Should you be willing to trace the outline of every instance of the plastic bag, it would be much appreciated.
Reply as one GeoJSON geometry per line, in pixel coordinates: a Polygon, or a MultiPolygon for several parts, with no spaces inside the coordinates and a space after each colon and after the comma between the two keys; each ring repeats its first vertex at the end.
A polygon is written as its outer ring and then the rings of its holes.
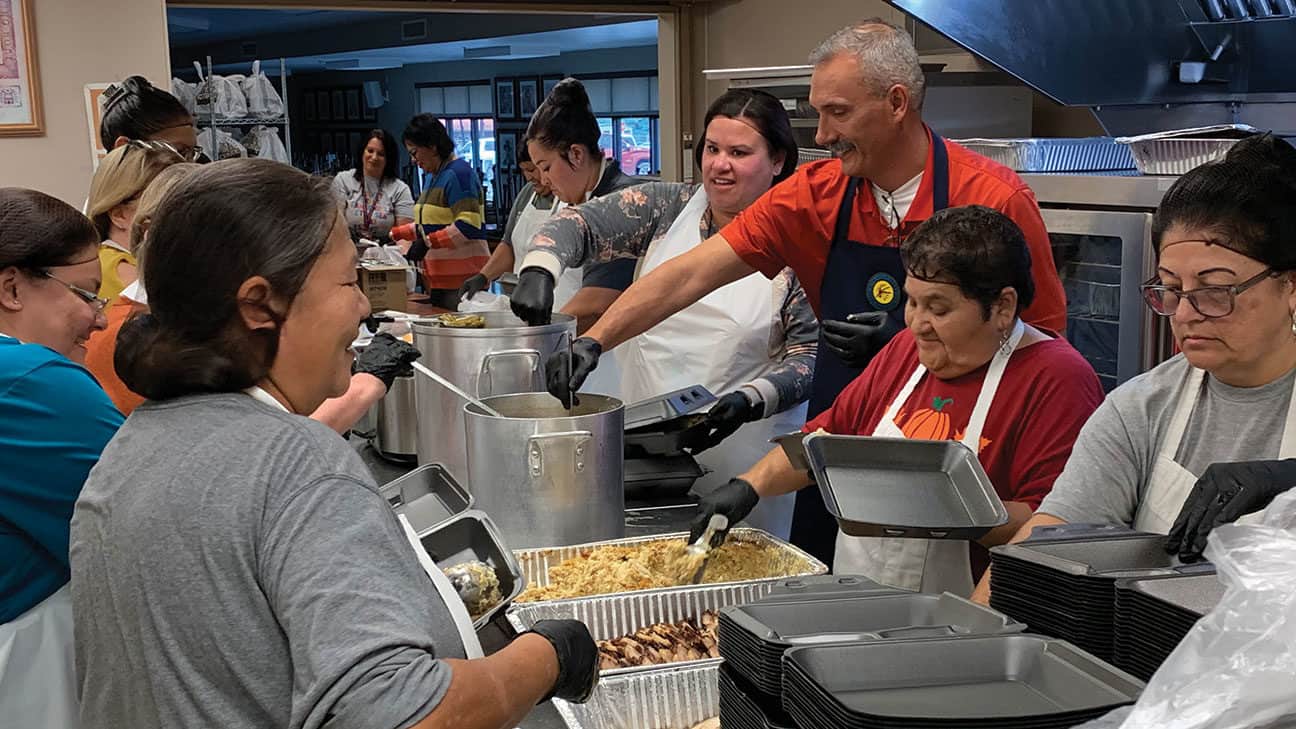
{"type": "Polygon", "coordinates": [[[196,114],[196,97],[199,84],[194,83],[190,83],[178,78],[172,78],[171,83],[172,93],[188,111],[192,115],[196,114]]]}
{"type": "Polygon", "coordinates": [[[245,137],[241,140],[249,155],[291,164],[291,162],[284,145],[280,138],[277,129],[259,125],[252,128],[245,137]]]}
{"type": "Polygon", "coordinates": [[[363,249],[360,255],[360,260],[377,262],[384,265],[401,266],[406,269],[406,288],[410,291],[416,290],[417,282],[417,273],[408,260],[404,256],[399,247],[394,245],[380,245],[372,241],[366,241],[372,245],[363,249]]]}
{"type": "Polygon", "coordinates": [[[215,129],[215,139],[213,139],[213,129],[206,129],[198,134],[198,144],[209,159],[214,161],[248,156],[246,148],[225,130],[215,129]]]}
{"type": "Polygon", "coordinates": [[[458,312],[473,313],[499,311],[510,312],[510,298],[505,295],[482,291],[467,299],[460,300],[457,307],[458,312]]]}
{"type": "Polygon", "coordinates": [[[248,113],[247,102],[239,81],[244,77],[240,76],[229,77],[214,75],[203,79],[201,65],[195,61],[194,65],[198,72],[200,80],[195,98],[195,111],[199,117],[207,117],[214,113],[217,120],[245,119],[248,113]]]}
{"type": "Polygon", "coordinates": [[[1212,530],[1205,554],[1215,565],[1228,590],[1215,609],[1199,621],[1153,677],[1122,729],[1251,729],[1296,726],[1296,489],[1280,496],[1266,509],[1259,525],[1233,524],[1212,530]]]}
{"type": "Polygon", "coordinates": [[[246,100],[247,114],[253,117],[274,119],[284,116],[284,102],[274,85],[260,69],[260,60],[253,62],[251,75],[242,78],[240,85],[246,100]]]}

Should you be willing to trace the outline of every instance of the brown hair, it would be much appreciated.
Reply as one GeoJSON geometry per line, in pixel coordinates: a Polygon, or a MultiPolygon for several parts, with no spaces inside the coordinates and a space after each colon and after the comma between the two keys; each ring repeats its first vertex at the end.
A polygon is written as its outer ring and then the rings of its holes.
{"type": "Polygon", "coordinates": [[[140,195],[158,173],[169,166],[183,161],[182,157],[169,145],[159,142],[132,141],[111,151],[101,162],[93,177],[89,193],[88,214],[98,230],[101,239],[106,239],[111,229],[110,213],[114,208],[140,195]]]}
{"type": "Polygon", "coordinates": [[[121,329],[114,358],[116,373],[131,390],[155,401],[193,394],[242,391],[263,379],[277,355],[278,329],[250,331],[241,319],[237,292],[243,283],[256,275],[268,280],[275,301],[254,302],[281,324],[284,314],[274,308],[292,304],[324,248],[341,214],[330,180],[312,176],[276,161],[255,158],[226,160],[202,166],[166,192],[154,211],[140,258],[140,272],[148,292],[151,313],[132,318],[121,329]]]}
{"type": "Polygon", "coordinates": [[[95,229],[87,218],[68,204],[44,193],[24,188],[6,187],[0,189],[0,269],[16,267],[30,271],[42,271],[52,267],[77,263],[76,257],[99,242],[95,229]]]}

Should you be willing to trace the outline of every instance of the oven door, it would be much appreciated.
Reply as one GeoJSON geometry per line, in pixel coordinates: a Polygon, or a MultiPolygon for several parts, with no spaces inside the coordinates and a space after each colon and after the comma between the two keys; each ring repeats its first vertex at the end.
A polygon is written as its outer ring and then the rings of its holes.
{"type": "Polygon", "coordinates": [[[1049,233],[1056,267],[1064,287],[1068,304],[1067,339],[1092,364],[1106,392],[1163,361],[1168,355],[1166,326],[1143,304],[1140,287],[1155,271],[1155,260],[1150,242],[1151,212],[1056,209],[1042,209],[1043,218],[1049,233]]]}

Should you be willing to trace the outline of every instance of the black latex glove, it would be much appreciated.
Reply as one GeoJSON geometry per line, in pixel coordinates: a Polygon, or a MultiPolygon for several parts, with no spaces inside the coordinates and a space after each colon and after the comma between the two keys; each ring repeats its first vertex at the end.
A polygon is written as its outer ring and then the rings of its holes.
{"type": "Polygon", "coordinates": [[[457,300],[461,301],[470,299],[478,293],[486,290],[490,285],[489,280],[482,274],[478,273],[465,280],[458,289],[458,296],[457,300]]]}
{"type": "Polygon", "coordinates": [[[550,694],[543,701],[556,697],[575,703],[583,703],[589,699],[598,683],[599,675],[599,658],[598,649],[586,626],[577,620],[540,620],[528,632],[540,635],[548,640],[555,650],[558,666],[558,677],[550,694]]]}
{"type": "Polygon", "coordinates": [[[715,403],[702,422],[689,428],[681,437],[682,444],[691,454],[696,455],[717,445],[733,433],[743,424],[761,419],[764,413],[764,408],[752,403],[743,391],[734,391],[723,396],[715,403]]]}
{"type": "Polygon", "coordinates": [[[379,378],[389,390],[396,377],[411,371],[411,364],[421,356],[420,351],[412,345],[397,339],[390,334],[384,332],[374,336],[372,340],[357,357],[353,366],[353,373],[367,373],[379,378]]]}
{"type": "MultiPolygon", "coordinates": [[[[689,544],[694,543],[703,535],[712,516],[719,513],[728,517],[730,528],[749,515],[759,502],[759,496],[752,485],[746,481],[738,478],[733,478],[727,483],[701,499],[698,506],[698,514],[692,522],[690,529],[689,544]]],[[[728,529],[717,531],[712,541],[713,546],[721,545],[727,535],[728,529]]]]}
{"type": "Polygon", "coordinates": [[[376,333],[382,323],[392,323],[396,320],[389,316],[371,314],[362,321],[362,324],[368,329],[370,333],[376,333]]]}
{"type": "Polygon", "coordinates": [[[538,267],[528,267],[523,269],[519,275],[517,284],[511,296],[511,307],[515,315],[531,325],[543,325],[550,324],[554,300],[553,295],[555,284],[553,276],[546,270],[538,267]]]}
{"type": "Polygon", "coordinates": [[[550,356],[546,364],[547,388],[550,394],[558,398],[568,410],[575,404],[580,404],[575,392],[596,367],[603,348],[600,343],[590,337],[579,337],[572,342],[571,349],[572,361],[567,362],[568,352],[561,349],[550,356]]]}
{"type": "Polygon", "coordinates": [[[1240,517],[1266,508],[1275,497],[1296,485],[1296,459],[1211,464],[1195,484],[1171,530],[1165,548],[1168,553],[1178,553],[1184,562],[1200,561],[1210,533],[1216,527],[1234,522],[1240,517]]]}
{"type": "Polygon", "coordinates": [[[848,316],[846,320],[826,320],[821,323],[824,343],[843,363],[852,368],[862,368],[903,328],[885,312],[868,312],[848,316]]]}

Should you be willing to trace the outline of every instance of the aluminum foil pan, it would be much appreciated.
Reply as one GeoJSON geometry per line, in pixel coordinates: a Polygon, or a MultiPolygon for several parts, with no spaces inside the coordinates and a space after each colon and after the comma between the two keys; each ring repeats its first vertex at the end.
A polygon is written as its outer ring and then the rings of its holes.
{"type": "Polygon", "coordinates": [[[719,715],[718,663],[703,666],[643,672],[611,677],[601,681],[590,701],[579,705],[556,699],[552,702],[569,729],[688,729],[701,722],[719,715]]]}
{"type": "Polygon", "coordinates": [[[974,138],[954,141],[971,150],[1019,172],[1081,172],[1127,170],[1135,169],[1135,160],[1128,146],[1120,145],[1112,137],[1091,137],[1087,138],[1038,138],[994,139],[974,138]]]}
{"type": "Polygon", "coordinates": [[[1181,175],[1196,167],[1222,158],[1232,146],[1245,137],[1260,132],[1256,128],[1242,124],[1227,124],[1167,131],[1131,137],[1116,138],[1116,142],[1129,146],[1138,169],[1142,174],[1159,175],[1181,175]]]}
{"type": "MultiPolygon", "coordinates": [[[[585,624],[595,640],[608,640],[631,634],[640,629],[659,623],[673,623],[692,618],[696,623],[707,610],[718,612],[721,608],[754,602],[768,595],[775,585],[771,582],[753,583],[749,582],[639,592],[599,597],[520,604],[508,614],[508,620],[519,633],[529,630],[539,621],[550,619],[575,619],[585,624]]],[[[607,670],[602,672],[603,677],[639,672],[702,665],[716,662],[719,658],[669,664],[607,670]]]]}
{"type": "MultiPolygon", "coordinates": [[[[545,586],[550,585],[548,572],[551,567],[591,549],[608,546],[630,546],[658,541],[675,540],[686,540],[689,536],[687,531],[667,534],[611,540],[559,547],[516,550],[514,554],[528,585],[545,586]]],[[[823,574],[828,573],[828,566],[804,551],[764,531],[755,528],[740,527],[730,530],[728,540],[747,542],[773,550],[780,555],[779,565],[781,574],[764,579],[733,583],[715,583],[729,584],[776,583],[788,577],[823,574]]],[[[541,604],[535,603],[518,603],[519,608],[524,605],[541,604]]]]}

